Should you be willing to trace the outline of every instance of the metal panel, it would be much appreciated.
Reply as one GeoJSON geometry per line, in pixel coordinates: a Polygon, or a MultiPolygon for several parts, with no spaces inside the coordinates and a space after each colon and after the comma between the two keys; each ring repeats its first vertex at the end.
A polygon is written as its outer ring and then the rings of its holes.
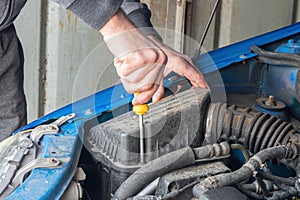
{"type": "Polygon", "coordinates": [[[41,11],[41,7],[42,1],[28,1],[24,8],[17,19],[15,23],[17,30],[18,34],[23,45],[25,60],[24,69],[25,67],[25,87],[24,85],[27,102],[28,118],[29,122],[37,118],[38,117],[39,87],[39,72],[40,50],[40,43],[41,11]]]}
{"type": "MultiPolygon", "coordinates": [[[[209,0],[196,0],[192,1],[192,3],[193,8],[192,13],[192,18],[191,35],[190,35],[193,39],[199,43],[200,40],[213,8],[215,1],[209,0]]],[[[216,19],[218,19],[218,13],[216,13],[216,15],[213,20],[209,29],[208,33],[204,42],[203,47],[206,51],[212,50],[212,49],[216,48],[214,42],[215,38],[215,34],[216,28],[215,30],[216,22],[217,24],[216,19]]]]}
{"type": "MultiPolygon", "coordinates": [[[[46,30],[46,39],[45,43],[46,49],[45,55],[46,55],[47,64],[45,69],[46,73],[45,88],[44,109],[44,113],[47,113],[64,105],[72,101],[73,89],[74,81],[79,68],[86,57],[93,48],[102,42],[102,38],[98,32],[90,28],[74,15],[51,1],[49,1],[48,12],[48,18],[46,30]]],[[[91,77],[84,76],[79,77],[87,82],[88,82],[91,77]]],[[[107,56],[100,52],[99,52],[98,56],[107,56]]],[[[101,67],[101,63],[99,63],[99,67],[101,67]]]]}
{"type": "Polygon", "coordinates": [[[184,34],[180,34],[185,32],[186,10],[187,0],[164,0],[160,1],[154,0],[142,0],[142,2],[147,4],[152,13],[152,22],[162,37],[164,42],[178,51],[181,52],[183,51],[184,43],[184,34]]]}
{"type": "Polygon", "coordinates": [[[259,34],[265,32],[279,28],[289,24],[292,22],[294,0],[253,0],[249,1],[245,0],[222,0],[222,6],[220,22],[220,33],[219,46],[224,46],[259,34]]]}
{"type": "Polygon", "coordinates": [[[295,11],[294,9],[295,17],[295,21],[299,22],[300,20],[300,1],[298,0],[294,0],[295,2],[295,11]]]}

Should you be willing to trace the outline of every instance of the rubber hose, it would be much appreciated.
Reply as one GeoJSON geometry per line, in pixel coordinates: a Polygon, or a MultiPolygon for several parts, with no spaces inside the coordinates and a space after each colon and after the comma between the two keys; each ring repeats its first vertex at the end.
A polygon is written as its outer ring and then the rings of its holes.
{"type": "Polygon", "coordinates": [[[272,52],[264,50],[255,45],[251,46],[250,50],[254,53],[260,56],[261,56],[274,59],[277,60],[282,60],[298,62],[299,64],[300,60],[300,56],[295,54],[283,53],[272,52]]]}
{"type": "Polygon", "coordinates": [[[297,190],[293,187],[282,185],[278,184],[277,186],[282,190],[276,191],[273,192],[271,197],[267,197],[266,200],[273,200],[290,199],[292,197],[296,197],[297,195],[297,190]]]}
{"type": "Polygon", "coordinates": [[[239,169],[233,172],[225,174],[221,174],[207,178],[202,181],[194,187],[193,191],[198,191],[193,195],[198,195],[199,197],[199,190],[201,194],[202,193],[214,188],[219,187],[237,184],[245,180],[247,180],[252,176],[253,172],[257,170],[262,164],[268,160],[274,159],[276,158],[280,159],[292,157],[293,155],[291,154],[295,153],[293,148],[285,146],[276,146],[278,147],[274,147],[263,150],[256,154],[245,164],[239,169]],[[290,152],[292,151],[293,153],[290,152]]]}
{"type": "Polygon", "coordinates": [[[299,67],[300,63],[295,61],[283,60],[278,60],[274,59],[261,56],[258,56],[257,58],[260,62],[272,65],[282,65],[295,67],[299,67]]]}
{"type": "Polygon", "coordinates": [[[166,154],[156,159],[149,162],[136,171],[123,182],[120,187],[116,191],[113,199],[123,200],[135,195],[138,192],[146,185],[148,184],[156,178],[176,169],[184,167],[195,163],[195,158],[194,154],[193,149],[189,147],[185,147],[185,148],[166,154]]]}
{"type": "Polygon", "coordinates": [[[269,180],[275,183],[282,184],[286,185],[293,186],[295,185],[296,179],[294,177],[290,177],[286,178],[277,176],[271,174],[265,173],[263,173],[259,171],[258,172],[257,176],[267,180],[269,180]]]}
{"type": "Polygon", "coordinates": [[[252,191],[240,186],[239,189],[241,192],[249,196],[253,197],[253,198],[258,200],[263,199],[261,200],[265,199],[264,196],[265,195],[259,194],[258,194],[252,191]]]}
{"type": "Polygon", "coordinates": [[[146,195],[148,196],[137,196],[126,199],[128,200],[159,200],[159,198],[155,196],[151,195],[146,195]]]}
{"type": "Polygon", "coordinates": [[[146,164],[135,172],[124,182],[121,185],[117,190],[114,197],[120,200],[125,199],[134,195],[141,190],[144,186],[148,184],[155,179],[169,172],[195,163],[196,159],[208,159],[214,157],[221,157],[226,156],[230,154],[230,147],[227,142],[223,142],[219,144],[208,145],[192,149],[193,148],[188,147],[166,154],[146,164]]]}
{"type": "Polygon", "coordinates": [[[300,196],[300,163],[298,163],[298,164],[295,171],[296,171],[296,177],[297,179],[295,183],[295,188],[296,188],[298,192],[298,196],[300,196]]]}

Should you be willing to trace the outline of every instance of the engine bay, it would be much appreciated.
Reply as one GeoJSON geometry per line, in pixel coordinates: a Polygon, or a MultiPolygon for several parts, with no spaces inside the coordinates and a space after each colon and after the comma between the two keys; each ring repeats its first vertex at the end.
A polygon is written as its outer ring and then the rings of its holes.
{"type": "Polygon", "coordinates": [[[287,27],[200,55],[196,63],[197,68],[202,72],[210,89],[192,88],[189,82],[175,74],[170,75],[165,79],[166,94],[164,99],[157,103],[151,103],[149,111],[145,116],[145,136],[144,140],[145,161],[141,160],[140,155],[138,118],[132,111],[132,96],[126,93],[120,84],[60,109],[24,127],[8,140],[0,144],[0,199],[7,199],[121,199],[141,200],[186,199],[298,199],[300,195],[300,166],[299,162],[300,142],[299,128],[300,124],[300,77],[299,73],[300,49],[300,23],[287,27]]]}

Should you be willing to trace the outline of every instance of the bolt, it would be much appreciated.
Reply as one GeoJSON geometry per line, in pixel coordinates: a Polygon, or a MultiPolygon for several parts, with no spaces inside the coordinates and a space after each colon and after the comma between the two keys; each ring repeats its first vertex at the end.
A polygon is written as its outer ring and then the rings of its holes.
{"type": "Polygon", "coordinates": [[[85,114],[84,112],[85,115],[90,115],[94,112],[90,109],[85,110],[85,114]]]}
{"type": "Polygon", "coordinates": [[[247,56],[246,54],[243,54],[239,56],[240,59],[244,59],[248,57],[247,56]]]}
{"type": "Polygon", "coordinates": [[[270,95],[265,103],[267,106],[275,106],[275,103],[274,96],[270,95]]]}

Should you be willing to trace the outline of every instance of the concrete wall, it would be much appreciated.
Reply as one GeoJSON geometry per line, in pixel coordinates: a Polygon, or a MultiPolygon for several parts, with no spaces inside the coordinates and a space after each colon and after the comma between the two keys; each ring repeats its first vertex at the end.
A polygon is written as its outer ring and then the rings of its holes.
{"type": "MultiPolygon", "coordinates": [[[[28,106],[29,122],[74,100],[74,93],[78,89],[73,85],[88,85],[91,89],[81,93],[76,98],[92,93],[97,90],[105,88],[118,81],[112,62],[113,57],[106,49],[98,32],[92,30],[71,13],[49,0],[34,0],[29,1],[16,22],[17,29],[24,47],[25,55],[25,88],[28,106]],[[100,58],[96,61],[90,61],[89,57],[100,58]],[[82,68],[89,65],[88,70],[82,68]],[[96,79],[93,83],[92,79],[96,79]]],[[[204,44],[205,50],[210,50],[287,25],[300,20],[300,4],[298,0],[222,0],[222,3],[212,24],[204,44]]],[[[141,0],[147,3],[152,11],[152,20],[155,26],[172,30],[176,33],[187,33],[192,39],[199,41],[214,4],[215,0],[141,0]]],[[[160,32],[167,43],[179,51],[183,51],[191,55],[190,51],[196,47],[194,43],[178,34],[169,34],[173,31],[165,31],[163,28],[160,32]]]]}

